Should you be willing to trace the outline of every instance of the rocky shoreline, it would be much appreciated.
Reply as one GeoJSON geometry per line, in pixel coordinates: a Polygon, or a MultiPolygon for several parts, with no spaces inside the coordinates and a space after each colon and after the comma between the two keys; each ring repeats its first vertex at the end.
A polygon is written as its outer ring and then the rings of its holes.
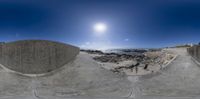
{"type": "MultiPolygon", "coordinates": [[[[147,51],[141,50],[137,50],[137,54],[133,54],[129,55],[130,54],[112,53],[107,53],[97,50],[82,50],[80,51],[85,52],[91,55],[95,61],[96,61],[103,67],[113,72],[118,73],[124,73],[128,75],[144,75],[158,71],[165,65],[169,63],[175,56],[175,54],[163,49],[160,49],[156,50],[145,50],[147,51]]],[[[130,50],[129,51],[130,53],[130,50]]]]}

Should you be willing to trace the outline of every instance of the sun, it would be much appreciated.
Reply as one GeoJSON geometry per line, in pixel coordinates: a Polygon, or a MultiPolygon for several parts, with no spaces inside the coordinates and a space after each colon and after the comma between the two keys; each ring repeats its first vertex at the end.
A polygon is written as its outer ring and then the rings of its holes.
{"type": "Polygon", "coordinates": [[[97,23],[94,25],[94,29],[95,33],[100,34],[106,33],[105,32],[107,29],[107,25],[104,23],[97,23]]]}

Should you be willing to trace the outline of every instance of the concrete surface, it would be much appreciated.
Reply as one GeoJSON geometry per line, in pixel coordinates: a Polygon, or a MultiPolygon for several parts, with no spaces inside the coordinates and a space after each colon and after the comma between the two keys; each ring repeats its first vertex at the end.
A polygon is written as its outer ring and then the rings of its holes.
{"type": "Polygon", "coordinates": [[[67,64],[58,71],[53,73],[52,74],[40,77],[30,77],[19,75],[5,71],[4,69],[0,69],[0,99],[6,99],[6,98],[10,99],[14,98],[15,99],[19,98],[20,99],[49,99],[76,98],[80,98],[80,99],[85,97],[89,98],[94,97],[108,97],[106,98],[112,97],[110,98],[117,97],[128,97],[130,93],[131,88],[129,86],[131,83],[127,80],[125,76],[115,74],[102,68],[93,60],[90,56],[83,53],[80,53],[74,61],[67,64]]]}
{"type": "Polygon", "coordinates": [[[42,40],[21,40],[23,41],[18,41],[5,43],[1,43],[0,52],[0,64],[1,64],[5,67],[14,71],[26,74],[38,74],[47,73],[52,71],[63,66],[65,64],[74,59],[75,57],[79,52],[79,48],[69,45],[62,43],[50,41],[42,40]]]}
{"type": "Polygon", "coordinates": [[[75,60],[71,62],[60,68],[60,70],[49,75],[42,77],[29,77],[18,75],[8,72],[3,69],[0,69],[0,99],[131,99],[129,98],[136,99],[199,99],[200,91],[200,68],[191,60],[191,56],[187,53],[186,49],[179,48],[177,49],[167,49],[177,54],[178,54],[177,58],[173,61],[164,69],[157,73],[151,75],[143,76],[128,76],[116,74],[104,69],[91,58],[88,54],[82,52],[77,56],[75,60]]]}
{"type": "Polygon", "coordinates": [[[199,97],[200,93],[200,85],[199,87],[200,81],[200,69],[198,65],[193,61],[192,61],[191,57],[187,52],[185,48],[178,48],[176,49],[169,49],[172,51],[177,54],[178,54],[177,58],[163,70],[158,73],[156,74],[158,75],[150,76],[146,76],[140,77],[138,83],[137,81],[137,86],[140,89],[138,93],[139,93],[143,96],[153,96],[168,97],[168,98],[159,98],[162,99],[167,99],[170,97],[173,98],[173,97],[176,99],[177,97],[181,98],[182,97],[190,98],[195,97],[199,97]]]}
{"type": "Polygon", "coordinates": [[[200,62],[200,46],[198,45],[194,45],[196,46],[193,46],[187,49],[188,53],[195,59],[199,62],[200,62]]]}

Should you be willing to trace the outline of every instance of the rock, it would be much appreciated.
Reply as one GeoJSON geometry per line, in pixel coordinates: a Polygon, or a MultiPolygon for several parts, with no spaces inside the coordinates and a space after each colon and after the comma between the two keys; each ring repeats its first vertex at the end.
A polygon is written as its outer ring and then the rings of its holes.
{"type": "Polygon", "coordinates": [[[145,64],[144,70],[145,68],[145,71],[148,67],[148,64],[145,64]]]}
{"type": "Polygon", "coordinates": [[[79,51],[85,52],[91,54],[101,54],[99,55],[104,54],[102,51],[98,50],[86,50],[82,49],[79,51]]]}
{"type": "MultiPolygon", "coordinates": [[[[92,51],[92,53],[101,53],[101,56],[94,56],[93,59],[100,62],[109,63],[115,63],[111,65],[115,65],[111,71],[116,72],[121,72],[119,73],[126,71],[126,70],[130,70],[132,73],[135,68],[135,72],[140,74],[140,69],[138,68],[142,68],[144,70],[149,71],[149,66],[154,66],[156,69],[156,66],[160,66],[158,67],[161,68],[160,65],[167,64],[164,62],[169,62],[172,58],[173,60],[174,55],[164,51],[160,49],[149,49],[151,50],[142,51],[138,51],[138,53],[134,53],[133,55],[131,50],[125,50],[126,53],[120,53],[122,52],[116,53],[104,53],[96,51],[92,51]],[[119,66],[121,63],[125,65],[126,66],[119,66]],[[133,62],[129,62],[129,61],[135,61],[135,63],[133,62]],[[128,62],[129,63],[125,62],[128,61],[128,62]]],[[[157,71],[151,68],[152,72],[156,72],[157,71]]]]}

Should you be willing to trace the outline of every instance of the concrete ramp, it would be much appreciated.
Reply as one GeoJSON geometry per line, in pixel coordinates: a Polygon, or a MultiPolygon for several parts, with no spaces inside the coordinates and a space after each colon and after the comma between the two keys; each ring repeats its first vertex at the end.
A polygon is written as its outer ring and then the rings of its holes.
{"type": "Polygon", "coordinates": [[[0,64],[1,64],[5,67],[13,71],[14,71],[25,74],[42,74],[50,72],[55,70],[61,67],[74,59],[79,52],[79,49],[80,48],[69,45],[62,43],[52,41],[42,40],[23,40],[19,41],[5,43],[1,43],[0,50],[0,64]]]}

